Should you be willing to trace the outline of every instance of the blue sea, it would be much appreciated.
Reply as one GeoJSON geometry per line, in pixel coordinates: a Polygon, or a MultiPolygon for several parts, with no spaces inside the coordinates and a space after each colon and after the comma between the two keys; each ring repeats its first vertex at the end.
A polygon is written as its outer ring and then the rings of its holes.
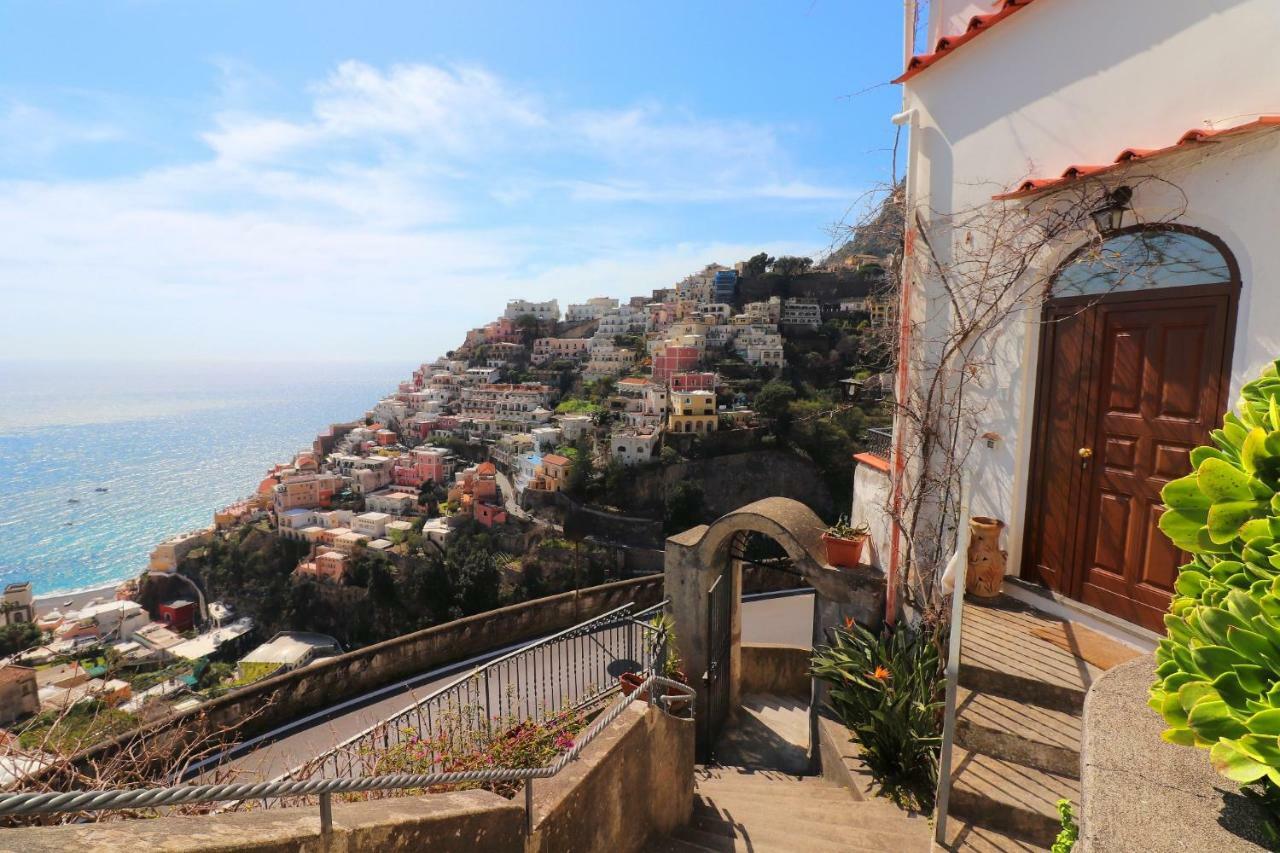
{"type": "Polygon", "coordinates": [[[31,579],[37,596],[87,589],[138,575],[155,543],[170,535],[210,524],[214,510],[252,492],[272,464],[290,459],[329,424],[358,418],[411,372],[412,364],[349,365],[39,364],[0,361],[0,584],[31,579]]]}

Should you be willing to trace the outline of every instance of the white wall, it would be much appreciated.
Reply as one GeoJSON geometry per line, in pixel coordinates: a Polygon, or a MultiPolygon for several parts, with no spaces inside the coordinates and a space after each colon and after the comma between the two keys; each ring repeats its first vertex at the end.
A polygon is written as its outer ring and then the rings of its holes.
{"type": "MultiPolygon", "coordinates": [[[[1053,177],[1072,164],[1106,164],[1127,147],[1158,148],[1174,143],[1185,131],[1215,120],[1224,126],[1246,122],[1260,113],[1280,112],[1276,86],[1280,78],[1280,3],[1271,0],[1043,0],[1014,15],[908,82],[908,103],[918,114],[911,187],[916,202],[927,210],[958,211],[989,202],[991,195],[1014,187],[1025,177],[1053,177]]],[[[1243,383],[1280,352],[1280,251],[1280,133],[1272,131],[1142,164],[1128,174],[1166,177],[1185,194],[1186,214],[1178,221],[1217,234],[1234,253],[1243,281],[1232,365],[1232,400],[1243,383]]],[[[1017,317],[994,342],[1000,368],[985,392],[989,399],[977,432],[993,431],[1006,438],[996,448],[975,448],[973,512],[996,515],[1009,523],[1010,572],[1020,567],[1039,329],[1033,318],[1017,317]]],[[[1133,203],[1140,218],[1163,218],[1183,201],[1174,189],[1147,182],[1133,203]]],[[[944,257],[962,234],[934,234],[944,257]]],[[[1064,245],[1052,264],[1076,247],[1064,245]]]]}

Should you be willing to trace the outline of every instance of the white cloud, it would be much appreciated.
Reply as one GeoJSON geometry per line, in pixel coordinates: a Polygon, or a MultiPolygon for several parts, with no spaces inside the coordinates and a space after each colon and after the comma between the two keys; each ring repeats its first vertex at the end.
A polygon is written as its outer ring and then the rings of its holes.
{"type": "MultiPolygon", "coordinates": [[[[517,294],[566,300],[602,293],[621,296],[661,286],[712,260],[731,261],[759,250],[805,251],[797,245],[740,245],[694,229],[673,239],[661,220],[669,216],[693,217],[688,205],[763,201],[778,207],[850,198],[851,191],[823,185],[790,164],[783,133],[773,126],[701,117],[649,103],[608,111],[574,109],[513,85],[480,68],[397,65],[384,70],[351,60],[306,91],[310,101],[299,114],[250,107],[241,79],[251,79],[253,70],[222,64],[228,108],[210,116],[205,158],[107,179],[50,179],[0,182],[0,292],[11,320],[0,356],[21,357],[53,348],[61,355],[98,352],[108,340],[115,354],[258,355],[305,358],[348,348],[355,357],[427,356],[452,346],[465,327],[493,316],[505,299],[517,294]]],[[[65,121],[52,112],[10,106],[0,117],[0,140],[55,128],[51,138],[84,142],[119,138],[117,131],[65,121]]]]}

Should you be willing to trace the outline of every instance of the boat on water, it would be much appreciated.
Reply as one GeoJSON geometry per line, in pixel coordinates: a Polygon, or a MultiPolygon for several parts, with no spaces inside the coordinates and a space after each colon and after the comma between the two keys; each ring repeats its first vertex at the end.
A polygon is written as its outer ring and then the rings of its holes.
{"type": "Polygon", "coordinates": [[[104,493],[108,491],[108,487],[103,486],[99,486],[94,489],[95,492],[104,493]]]}
{"type": "Polygon", "coordinates": [[[80,500],[75,498],[69,498],[66,503],[72,504],[76,504],[80,503],[80,500]]]}

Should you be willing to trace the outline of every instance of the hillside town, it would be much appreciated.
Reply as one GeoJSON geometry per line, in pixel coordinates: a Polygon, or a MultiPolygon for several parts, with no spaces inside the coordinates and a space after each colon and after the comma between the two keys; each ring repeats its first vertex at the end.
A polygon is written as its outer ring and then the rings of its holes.
{"type": "MultiPolygon", "coordinates": [[[[588,477],[619,482],[686,457],[757,445],[771,430],[770,417],[751,407],[761,390],[787,373],[787,348],[828,324],[839,336],[872,338],[891,321],[894,296],[883,289],[885,258],[850,254],[815,271],[808,260],[759,256],[730,268],[713,263],[670,286],[625,299],[601,296],[562,308],[557,300],[511,299],[495,320],[467,332],[459,347],[417,369],[359,419],[329,426],[309,447],[268,470],[253,494],[214,512],[211,525],[157,543],[143,575],[84,604],[34,612],[30,583],[5,590],[5,617],[33,625],[32,644],[4,672],[17,686],[0,695],[0,721],[49,716],[89,699],[134,716],[152,718],[342,651],[350,644],[302,625],[261,626],[187,570],[223,544],[253,532],[291,547],[290,584],[312,588],[323,601],[349,603],[370,581],[354,577],[371,558],[395,572],[414,554],[447,554],[459,532],[488,531],[508,573],[538,564],[533,556],[562,541],[573,510],[611,511],[609,492],[587,488],[588,477]]],[[[603,576],[629,576],[659,570],[629,538],[624,545],[600,531],[588,541],[616,549],[603,576]]],[[[864,370],[859,380],[844,376],[827,392],[842,400],[854,385],[875,387],[864,370]]]]}

